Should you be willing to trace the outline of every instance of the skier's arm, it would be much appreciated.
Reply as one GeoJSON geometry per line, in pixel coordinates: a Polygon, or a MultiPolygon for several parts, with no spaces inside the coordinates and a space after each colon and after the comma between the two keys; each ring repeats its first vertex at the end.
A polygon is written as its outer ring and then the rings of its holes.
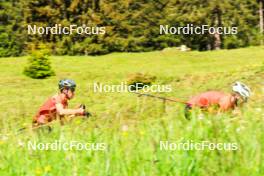
{"type": "Polygon", "coordinates": [[[62,104],[61,103],[57,103],[56,106],[57,113],[61,116],[64,115],[82,115],[84,113],[84,109],[80,108],[74,109],[64,109],[62,104]]]}

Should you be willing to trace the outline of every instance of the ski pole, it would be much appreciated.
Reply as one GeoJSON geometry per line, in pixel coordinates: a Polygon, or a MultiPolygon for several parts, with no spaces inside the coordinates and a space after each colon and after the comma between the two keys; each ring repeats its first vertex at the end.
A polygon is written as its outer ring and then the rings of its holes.
{"type": "Polygon", "coordinates": [[[157,96],[149,94],[136,92],[132,91],[134,92],[131,91],[131,93],[137,94],[140,98],[140,96],[152,97],[150,98],[155,98],[165,101],[169,101],[179,103],[186,104],[187,106],[188,103],[182,100],[177,99],[173,98],[174,99],[158,96],[157,96]]]}

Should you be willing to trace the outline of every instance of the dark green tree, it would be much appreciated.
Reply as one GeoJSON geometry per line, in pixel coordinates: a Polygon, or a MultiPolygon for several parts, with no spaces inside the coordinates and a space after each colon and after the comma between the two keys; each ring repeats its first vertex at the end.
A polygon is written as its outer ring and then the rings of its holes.
{"type": "Polygon", "coordinates": [[[43,46],[51,51],[52,54],[67,55],[92,55],[105,54],[111,52],[136,52],[158,50],[168,47],[177,46],[184,44],[194,49],[202,50],[245,47],[251,45],[259,45],[260,41],[263,37],[259,30],[262,31],[263,21],[263,0],[221,0],[157,0],[153,1],[149,0],[130,0],[128,1],[120,0],[31,0],[9,0],[0,2],[0,56],[20,55],[32,49],[41,49],[43,46]],[[74,24],[80,26],[84,24],[92,26],[106,26],[106,35],[77,35],[79,34],[65,35],[46,34],[40,35],[27,35],[27,25],[35,25],[43,27],[49,26],[53,26],[58,23],[65,27],[74,24]],[[205,24],[215,27],[238,27],[238,35],[233,35],[206,34],[202,35],[159,35],[159,25],[180,26],[184,26],[187,24],[193,24],[197,26],[205,24]]]}
{"type": "Polygon", "coordinates": [[[8,0],[4,1],[0,1],[0,57],[14,56],[18,56],[24,54],[23,49],[26,39],[25,34],[22,28],[21,29],[22,21],[22,3],[18,0],[8,0]]]}
{"type": "Polygon", "coordinates": [[[264,12],[263,14],[264,8],[264,0],[257,0],[259,4],[259,21],[260,31],[260,35],[261,39],[260,40],[260,44],[263,45],[264,43],[263,39],[264,25],[264,12]]]}
{"type": "Polygon", "coordinates": [[[52,70],[50,62],[47,56],[42,52],[34,52],[29,59],[28,66],[26,67],[25,68],[23,73],[27,76],[36,79],[42,79],[55,75],[55,72],[52,70]]]}

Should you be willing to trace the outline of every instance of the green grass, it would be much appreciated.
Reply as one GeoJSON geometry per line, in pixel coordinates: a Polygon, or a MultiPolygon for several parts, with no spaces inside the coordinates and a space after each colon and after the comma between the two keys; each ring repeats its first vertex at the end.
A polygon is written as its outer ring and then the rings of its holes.
{"type": "Polygon", "coordinates": [[[114,53],[109,55],[96,57],[82,56],[52,56],[51,60],[56,76],[43,80],[36,80],[26,77],[22,73],[27,61],[27,57],[9,58],[0,58],[1,77],[0,84],[0,115],[0,175],[85,175],[149,176],[160,175],[183,176],[198,175],[259,176],[264,175],[264,136],[263,81],[264,75],[262,67],[264,59],[264,47],[253,47],[243,49],[208,52],[182,52],[171,50],[146,53],[114,53]],[[180,98],[186,100],[191,96],[200,92],[214,89],[229,92],[231,83],[237,80],[244,82],[252,88],[253,94],[251,101],[242,108],[242,114],[235,116],[229,113],[216,115],[206,115],[204,119],[200,120],[194,115],[191,121],[186,121],[183,116],[183,104],[167,103],[164,113],[163,104],[158,100],[140,97],[127,93],[94,93],[91,88],[94,82],[99,82],[103,84],[117,84],[126,80],[128,75],[136,72],[148,73],[157,77],[156,84],[170,84],[173,92],[157,94],[163,96],[180,98]],[[57,123],[53,124],[53,133],[25,131],[19,135],[15,135],[18,128],[31,125],[31,120],[40,105],[50,96],[56,93],[58,80],[65,77],[74,79],[78,85],[75,99],[70,102],[70,108],[79,103],[85,103],[90,111],[95,114],[90,120],[84,121],[76,119],[62,127],[57,123]],[[29,151],[25,145],[28,141],[47,142],[54,142],[55,140],[106,143],[108,147],[106,151],[29,151]],[[240,148],[236,151],[204,151],[191,150],[161,151],[158,144],[160,141],[181,142],[191,140],[198,142],[205,141],[229,143],[237,143],[240,148]]]}

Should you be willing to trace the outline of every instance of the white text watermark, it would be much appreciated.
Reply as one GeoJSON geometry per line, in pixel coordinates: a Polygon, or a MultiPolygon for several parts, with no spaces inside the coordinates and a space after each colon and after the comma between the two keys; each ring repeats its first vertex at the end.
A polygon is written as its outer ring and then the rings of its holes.
{"type": "Polygon", "coordinates": [[[195,142],[191,140],[187,140],[189,141],[181,142],[174,142],[164,141],[160,141],[160,146],[159,144],[160,150],[174,151],[177,150],[184,150],[186,151],[191,150],[195,150],[199,151],[204,150],[211,150],[230,151],[234,151],[239,149],[238,144],[236,143],[231,143],[221,142],[213,143],[215,142],[205,141],[195,142]]]}
{"type": "Polygon", "coordinates": [[[94,83],[93,86],[93,91],[96,92],[107,92],[105,93],[116,92],[120,93],[127,92],[131,92],[135,91],[140,90],[144,92],[155,92],[159,93],[164,92],[171,92],[172,90],[172,89],[171,85],[160,85],[156,84],[150,85],[145,85],[142,83],[136,83],[132,85],[129,85],[125,82],[121,82],[120,84],[112,85],[98,83],[94,83]]]}
{"type": "Polygon", "coordinates": [[[38,150],[42,151],[46,150],[59,151],[70,151],[74,150],[79,151],[83,150],[90,151],[103,151],[107,149],[107,144],[105,143],[87,143],[76,141],[63,142],[58,140],[53,141],[55,142],[45,143],[33,141],[28,141],[27,144],[27,149],[30,150],[38,150]]]}
{"type": "Polygon", "coordinates": [[[190,35],[194,34],[199,35],[207,34],[211,34],[230,35],[236,35],[238,32],[238,28],[236,27],[214,27],[207,25],[195,26],[192,24],[188,24],[185,26],[174,26],[164,25],[160,25],[160,34],[169,34],[182,35],[180,34],[186,35],[190,35]]]}
{"type": "Polygon", "coordinates": [[[34,35],[38,34],[41,35],[45,34],[64,35],[70,35],[75,33],[81,35],[102,35],[106,33],[106,29],[105,27],[89,26],[88,26],[84,24],[80,26],[74,24],[67,26],[63,26],[60,24],[56,24],[53,26],[47,26],[47,27],[32,25],[27,25],[27,30],[28,34],[32,34],[34,35]]]}

